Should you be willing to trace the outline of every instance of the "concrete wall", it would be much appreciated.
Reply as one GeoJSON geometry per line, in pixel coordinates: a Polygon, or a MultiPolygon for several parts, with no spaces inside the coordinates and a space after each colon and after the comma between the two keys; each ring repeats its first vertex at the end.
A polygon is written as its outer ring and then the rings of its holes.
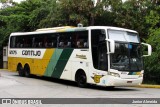
{"type": "Polygon", "coordinates": [[[6,46],[7,47],[3,47],[3,68],[6,69],[8,68],[8,47],[6,46]]]}
{"type": "Polygon", "coordinates": [[[3,69],[7,69],[8,67],[8,62],[4,61],[3,62],[3,69]]]}

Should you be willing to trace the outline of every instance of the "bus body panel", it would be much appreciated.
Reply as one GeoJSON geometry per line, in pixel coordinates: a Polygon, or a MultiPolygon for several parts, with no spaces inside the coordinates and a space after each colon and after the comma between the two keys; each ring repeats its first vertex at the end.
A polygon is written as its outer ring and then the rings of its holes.
{"type": "MultiPolygon", "coordinates": [[[[69,60],[72,62],[72,69],[71,67],[72,71],[72,75],[71,73],[72,77],[71,80],[75,81],[75,76],[77,71],[81,69],[82,70],[84,71],[88,79],[88,75],[89,69],[88,70],[89,66],[89,63],[91,59],[89,52],[89,49],[74,49],[74,50],[69,60]]],[[[88,80],[87,81],[88,83],[88,80]]]]}

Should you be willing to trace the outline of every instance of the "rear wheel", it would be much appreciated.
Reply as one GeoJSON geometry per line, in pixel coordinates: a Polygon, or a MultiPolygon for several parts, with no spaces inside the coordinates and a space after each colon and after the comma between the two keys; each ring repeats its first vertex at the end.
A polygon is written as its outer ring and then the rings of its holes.
{"type": "Polygon", "coordinates": [[[30,69],[28,65],[27,64],[24,68],[24,72],[26,77],[30,77],[31,76],[30,73],[30,69]]]}
{"type": "Polygon", "coordinates": [[[87,79],[85,73],[83,71],[79,71],[76,76],[76,80],[79,87],[83,88],[87,86],[87,79]]]}
{"type": "Polygon", "coordinates": [[[19,64],[17,67],[17,69],[19,76],[24,77],[25,75],[25,73],[24,73],[22,65],[19,64]]]}

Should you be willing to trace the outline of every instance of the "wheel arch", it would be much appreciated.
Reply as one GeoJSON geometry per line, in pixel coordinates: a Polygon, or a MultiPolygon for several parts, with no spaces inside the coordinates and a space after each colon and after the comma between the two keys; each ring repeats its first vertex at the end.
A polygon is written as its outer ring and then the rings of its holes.
{"type": "Polygon", "coordinates": [[[86,82],[87,80],[87,76],[85,70],[81,69],[78,69],[75,74],[74,80],[77,81],[77,77],[81,71],[82,72],[84,73],[86,77],[86,82]]]}

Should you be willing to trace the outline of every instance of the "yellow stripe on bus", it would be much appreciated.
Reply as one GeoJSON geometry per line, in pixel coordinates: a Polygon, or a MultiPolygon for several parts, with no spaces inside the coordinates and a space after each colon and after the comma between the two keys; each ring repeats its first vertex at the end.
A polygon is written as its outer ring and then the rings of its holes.
{"type": "Polygon", "coordinates": [[[34,64],[34,68],[33,72],[34,70],[33,74],[34,74],[42,75],[43,76],[45,72],[50,60],[52,56],[52,54],[54,54],[55,49],[46,49],[46,51],[42,59],[35,59],[34,62],[35,60],[34,64]]]}
{"type": "Polygon", "coordinates": [[[39,75],[43,76],[45,72],[51,58],[54,53],[55,49],[46,49],[45,53],[42,59],[26,58],[19,58],[9,57],[8,60],[9,62],[8,69],[12,71],[16,71],[18,63],[21,63],[22,65],[23,68],[26,63],[29,65],[30,69],[30,73],[33,74],[39,75]]]}

